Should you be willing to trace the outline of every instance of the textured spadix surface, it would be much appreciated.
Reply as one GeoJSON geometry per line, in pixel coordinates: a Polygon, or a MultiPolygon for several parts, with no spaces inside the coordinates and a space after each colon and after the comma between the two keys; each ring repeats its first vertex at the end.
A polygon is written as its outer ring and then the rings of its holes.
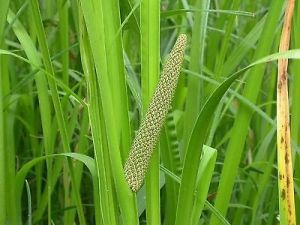
{"type": "Polygon", "coordinates": [[[159,137],[160,132],[169,109],[171,105],[171,101],[175,91],[184,55],[187,39],[186,34],[181,34],[178,38],[164,66],[162,74],[147,111],[134,140],[127,160],[124,167],[125,177],[131,189],[135,192],[139,190],[142,185],[151,156],[159,137]]]}

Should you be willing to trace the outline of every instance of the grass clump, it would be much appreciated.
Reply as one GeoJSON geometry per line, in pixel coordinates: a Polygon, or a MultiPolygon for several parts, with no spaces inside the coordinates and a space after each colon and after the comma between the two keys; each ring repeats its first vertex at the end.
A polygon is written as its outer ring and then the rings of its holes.
{"type": "Polygon", "coordinates": [[[74,0],[42,1],[35,0],[21,1],[2,0],[0,11],[0,225],[44,224],[139,225],[208,225],[226,224],[239,225],[299,224],[300,215],[300,157],[299,153],[300,127],[300,79],[298,75],[300,71],[300,37],[300,1],[284,0],[273,1],[263,0],[225,1],[195,0],[187,1],[159,0],[121,0],[107,1],[101,0],[79,1],[74,0]],[[281,87],[278,100],[275,95],[277,85],[281,87]],[[276,71],[281,72],[282,77],[277,84],[276,71]]]}

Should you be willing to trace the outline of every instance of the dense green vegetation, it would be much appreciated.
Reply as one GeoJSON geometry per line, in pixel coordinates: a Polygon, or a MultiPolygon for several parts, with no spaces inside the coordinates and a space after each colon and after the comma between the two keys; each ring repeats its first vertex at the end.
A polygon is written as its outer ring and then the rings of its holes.
{"type": "Polygon", "coordinates": [[[218,1],[202,0],[80,0],[43,0],[0,0],[0,225],[45,224],[146,225],[253,224],[295,224],[280,218],[285,218],[284,211],[278,207],[286,197],[278,188],[278,177],[276,131],[276,90],[278,59],[289,59],[289,98],[294,179],[296,216],[300,224],[300,91],[300,62],[300,3],[296,1],[292,23],[290,52],[278,53],[287,1],[247,0],[218,1]],[[174,98],[146,173],[145,185],[136,193],[131,190],[125,178],[123,167],[127,158],[135,135],[144,117],[158,82],[164,64],[178,36],[183,33],[187,35],[187,47],[174,98]]]}

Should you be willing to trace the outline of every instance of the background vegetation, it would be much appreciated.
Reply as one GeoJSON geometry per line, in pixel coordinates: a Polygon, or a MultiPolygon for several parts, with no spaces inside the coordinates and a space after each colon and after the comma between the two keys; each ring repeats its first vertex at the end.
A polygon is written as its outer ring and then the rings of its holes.
{"type": "MultiPolygon", "coordinates": [[[[0,182],[0,224],[18,225],[23,224],[85,224],[128,225],[147,224],[152,225],[211,224],[280,224],[276,142],[276,84],[277,64],[275,60],[281,57],[299,58],[299,51],[272,55],[278,51],[286,1],[250,0],[217,1],[213,0],[118,0],[105,1],[47,0],[0,0],[0,182]],[[188,34],[188,45],[182,70],[173,103],[148,170],[145,184],[137,194],[133,193],[126,182],[123,169],[133,139],[153,94],[160,75],[161,68],[179,33],[188,34]]],[[[291,129],[294,169],[295,200],[298,223],[300,218],[300,157],[299,153],[300,131],[300,75],[300,62],[292,59],[289,66],[291,129]]],[[[300,44],[300,3],[296,0],[291,37],[291,49],[298,49],[300,44]]]]}

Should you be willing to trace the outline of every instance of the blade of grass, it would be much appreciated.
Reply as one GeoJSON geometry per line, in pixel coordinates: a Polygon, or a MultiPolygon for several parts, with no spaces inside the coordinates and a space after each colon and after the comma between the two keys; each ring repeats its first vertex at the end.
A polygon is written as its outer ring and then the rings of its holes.
{"type": "MultiPolygon", "coordinates": [[[[187,138],[189,137],[196,120],[196,116],[197,116],[200,110],[205,98],[205,89],[203,84],[198,78],[194,77],[189,77],[188,79],[185,114],[184,138],[183,143],[184,149],[187,145],[187,138]]],[[[208,13],[206,12],[196,12],[195,16],[192,33],[191,48],[191,57],[189,66],[189,70],[196,72],[202,73],[204,59],[205,43],[206,33],[207,29],[208,13]]],[[[206,0],[202,1],[198,0],[195,4],[196,8],[204,10],[208,10],[210,5],[210,0],[206,0]]]]}
{"type": "MultiPolygon", "coordinates": [[[[113,105],[111,88],[109,76],[111,76],[108,72],[107,63],[108,63],[106,46],[104,38],[105,34],[105,25],[103,19],[103,8],[101,4],[98,0],[95,0],[91,2],[81,2],[81,6],[84,17],[90,44],[93,61],[96,71],[96,78],[92,76],[87,78],[92,79],[90,83],[90,93],[92,96],[92,100],[96,102],[91,112],[96,116],[90,119],[92,124],[99,123],[100,118],[95,118],[101,114],[96,114],[97,105],[101,103],[104,117],[105,129],[109,136],[107,136],[108,148],[110,155],[111,167],[112,173],[116,187],[116,191],[124,224],[137,224],[138,222],[136,205],[135,200],[135,196],[130,189],[125,179],[122,163],[119,140],[118,139],[118,132],[114,115],[115,113],[113,105]],[[99,18],[96,21],[95,18],[99,18]]],[[[116,220],[116,215],[109,215],[110,219],[116,220]]],[[[101,127],[98,131],[99,139],[101,136],[101,127]]],[[[113,210],[112,207],[108,205],[108,209],[113,210]]],[[[96,157],[99,152],[96,151],[96,157]]],[[[109,190],[109,195],[112,190],[109,190]]],[[[112,205],[114,202],[110,202],[112,205]]],[[[94,136],[94,141],[96,140],[94,136]]]]}
{"type": "MultiPolygon", "coordinates": [[[[176,127],[174,119],[173,113],[169,112],[166,122],[164,130],[162,132],[161,139],[160,144],[161,142],[161,153],[162,163],[164,166],[166,168],[174,174],[178,176],[180,175],[182,166],[181,164],[179,148],[179,143],[176,131],[176,127]]],[[[175,222],[175,217],[178,197],[179,187],[178,183],[168,176],[165,176],[165,198],[164,203],[165,201],[164,214],[164,220],[163,224],[168,225],[173,225],[175,222]]]]}
{"type": "Polygon", "coordinates": [[[95,159],[98,179],[97,190],[98,196],[99,198],[94,200],[99,201],[101,211],[95,212],[96,218],[96,224],[108,224],[114,218],[110,218],[115,211],[110,211],[115,208],[112,206],[113,202],[111,202],[111,193],[107,194],[103,194],[103,190],[109,190],[111,181],[108,176],[108,172],[106,171],[110,168],[105,168],[104,163],[103,151],[101,126],[100,119],[100,110],[101,104],[99,99],[91,96],[99,96],[99,91],[97,88],[97,82],[92,59],[91,54],[91,50],[89,45],[88,38],[86,30],[83,19],[83,14],[80,9],[79,17],[80,26],[79,30],[81,39],[80,40],[80,45],[81,59],[83,67],[84,73],[86,74],[87,78],[86,77],[88,87],[89,107],[88,105],[89,118],[91,125],[91,130],[93,139],[95,159]]]}
{"type": "MultiPolygon", "coordinates": [[[[250,194],[244,195],[239,199],[239,204],[251,207],[253,201],[262,205],[263,203],[268,201],[263,193],[265,191],[270,187],[267,182],[270,181],[270,176],[273,171],[273,165],[275,157],[274,144],[274,139],[276,128],[276,124],[274,124],[266,137],[263,141],[261,145],[257,147],[256,154],[254,159],[248,159],[249,163],[241,170],[240,176],[244,181],[244,183],[239,184],[239,188],[242,193],[248,193],[250,194]],[[249,198],[249,195],[254,197],[255,198],[249,198]],[[254,163],[257,162],[257,165],[254,163]],[[258,164],[261,162],[261,165],[258,164]]],[[[233,225],[238,225],[242,223],[249,223],[250,218],[243,216],[247,213],[243,207],[233,211],[233,225]]],[[[257,212],[253,206],[252,215],[256,216],[257,212]]],[[[255,206],[258,207],[258,205],[255,206]]]]}
{"type": "Polygon", "coordinates": [[[271,182],[270,179],[273,168],[273,164],[275,160],[276,152],[277,151],[273,151],[272,155],[271,155],[269,163],[267,164],[265,168],[265,172],[259,182],[258,187],[257,194],[253,202],[252,221],[251,225],[262,223],[262,219],[261,218],[262,212],[260,212],[259,207],[263,204],[261,201],[262,197],[263,199],[263,193],[270,182],[271,182]]]}
{"type": "MultiPolygon", "coordinates": [[[[57,0],[57,7],[59,19],[58,25],[59,29],[59,44],[58,42],[59,49],[68,49],[69,45],[69,37],[68,32],[69,34],[68,19],[68,2],[64,0],[57,0]]],[[[62,74],[61,74],[63,82],[67,85],[68,85],[69,81],[69,76],[68,72],[69,66],[69,53],[70,52],[66,51],[60,55],[60,61],[62,65],[62,74]]],[[[71,206],[70,203],[70,181],[68,176],[69,176],[67,169],[67,167],[64,167],[64,178],[63,176],[64,184],[64,207],[66,208],[71,206]]],[[[65,212],[64,213],[64,224],[71,224],[70,218],[71,214],[69,214],[73,211],[69,210],[65,212]]],[[[69,110],[68,109],[68,98],[65,98],[65,101],[61,104],[65,111],[69,110]]]]}
{"type": "MultiPolygon", "coordinates": [[[[212,32],[209,36],[209,39],[207,39],[207,49],[209,49],[209,53],[208,51],[207,54],[216,56],[218,55],[219,45],[221,42],[223,36],[216,32],[212,32]]],[[[225,26],[228,19],[228,16],[225,14],[216,14],[216,18],[214,18],[214,28],[222,31],[225,26]]],[[[221,2],[219,3],[213,2],[216,10],[222,9],[223,10],[230,10],[231,2],[233,1],[224,1],[226,2],[221,2]]],[[[206,57],[206,64],[208,68],[212,70],[215,66],[215,57],[206,57]]]]}
{"type": "MultiPolygon", "coordinates": [[[[57,0],[57,4],[59,19],[59,47],[61,50],[68,49],[69,47],[69,34],[68,36],[69,30],[69,26],[68,19],[69,15],[68,10],[68,1],[64,0],[57,0]]],[[[62,70],[62,77],[65,84],[68,84],[69,80],[68,70],[69,68],[69,51],[64,51],[61,56],[62,70]]]]}
{"type": "MultiPolygon", "coordinates": [[[[278,198],[276,198],[272,197],[271,200],[268,213],[269,214],[267,218],[265,220],[267,225],[273,225],[275,223],[279,224],[277,223],[279,222],[278,217],[278,198]]],[[[278,195],[278,190],[277,188],[273,188],[272,192],[272,196],[278,195]]]]}
{"type": "MultiPolygon", "coordinates": [[[[145,115],[159,78],[160,60],[160,0],[145,0],[141,2],[140,8],[141,14],[140,18],[141,36],[141,82],[142,94],[143,110],[142,115],[145,115]]],[[[146,177],[146,212],[147,224],[152,225],[160,225],[160,191],[159,180],[160,176],[159,171],[160,154],[159,147],[156,147],[151,159],[148,171],[146,177]]]]}
{"type": "Polygon", "coordinates": [[[26,177],[31,168],[42,161],[47,159],[48,158],[60,157],[71,158],[80,161],[85,164],[92,176],[93,180],[97,180],[97,174],[95,166],[95,160],[92,158],[88,156],[82,154],[76,153],[61,153],[59,154],[53,154],[45,156],[42,156],[31,160],[22,166],[22,168],[17,172],[16,181],[16,188],[17,186],[16,194],[16,198],[20,201],[23,191],[25,180],[26,177]]]}
{"type": "MultiPolygon", "coordinates": [[[[80,136],[78,140],[78,143],[76,143],[75,152],[80,154],[84,154],[84,155],[88,154],[89,146],[88,138],[87,136],[89,133],[89,128],[90,130],[89,124],[88,109],[84,108],[82,112],[81,118],[80,131],[80,136]]],[[[74,173],[77,174],[76,185],[78,190],[80,190],[82,178],[84,174],[83,171],[83,164],[79,163],[76,163],[74,167],[74,173]]],[[[76,211],[77,210],[72,210],[70,217],[70,221],[75,221],[76,211]]],[[[76,200],[74,195],[73,194],[71,205],[75,205],[74,204],[76,200]]],[[[98,192],[98,190],[93,190],[94,193],[98,192]]],[[[76,116],[76,120],[78,116],[77,114],[79,113],[76,113],[77,117],[76,116]]],[[[97,197],[97,201],[100,202],[98,198],[97,197]]],[[[86,190],[85,193],[87,193],[86,190]]],[[[96,199],[96,197],[93,198],[96,199]]]]}
{"type": "MultiPolygon", "coordinates": [[[[42,24],[42,20],[39,9],[38,2],[34,0],[30,0],[30,8],[32,12],[34,15],[34,21],[35,27],[37,31],[37,35],[41,50],[43,62],[44,62],[46,71],[51,74],[55,74],[54,71],[50,57],[49,49],[47,44],[45,31],[42,24]]],[[[64,117],[62,110],[61,104],[59,99],[57,87],[55,81],[52,79],[48,79],[48,81],[49,87],[52,93],[53,102],[55,110],[57,113],[57,118],[61,133],[63,146],[64,151],[69,152],[70,150],[68,145],[69,145],[65,122],[64,117]]]]}
{"type": "Polygon", "coordinates": [[[28,225],[32,225],[32,206],[31,197],[31,193],[29,184],[27,180],[25,180],[27,194],[28,206],[28,225]]]}
{"type": "MultiPolygon", "coordinates": [[[[6,146],[6,159],[5,163],[6,171],[6,197],[7,207],[6,211],[7,217],[7,221],[9,221],[13,224],[17,224],[17,215],[15,197],[15,178],[16,174],[15,170],[16,166],[15,160],[16,156],[15,152],[16,142],[17,138],[16,138],[14,133],[16,118],[17,109],[19,104],[20,99],[17,95],[12,95],[8,98],[6,98],[6,103],[10,105],[4,110],[5,116],[5,129],[6,138],[5,142],[6,146]]],[[[9,80],[8,65],[8,58],[2,58],[4,64],[2,64],[4,68],[3,69],[3,73],[1,73],[2,77],[5,82],[5,86],[2,88],[7,97],[7,95],[10,91],[11,83],[9,80]]]]}
{"type": "MultiPolygon", "coordinates": [[[[228,92],[234,96],[258,114],[267,122],[272,125],[276,124],[275,123],[274,120],[267,115],[264,111],[250,101],[242,95],[240,94],[236,91],[231,88],[229,88],[228,92]]],[[[183,69],[183,71],[189,75],[196,76],[211,84],[215,85],[219,85],[221,83],[217,81],[206,76],[195,73],[188,70],[183,69]]]]}
{"type": "MultiPolygon", "coordinates": [[[[288,66],[288,59],[278,59],[277,96],[277,154],[278,176],[278,184],[280,223],[282,225],[295,225],[296,223],[294,193],[293,169],[292,162],[292,151],[291,146],[289,109],[288,86],[288,76],[287,72],[288,66]]],[[[295,0],[287,0],[287,5],[285,11],[284,21],[280,41],[279,52],[287,51],[289,49],[290,41],[291,24],[294,11],[295,0]]]]}
{"type": "MultiPolygon", "coordinates": [[[[204,205],[205,203],[205,207],[209,209],[224,225],[229,225],[228,221],[224,218],[218,210],[206,200],[205,199],[204,205]]],[[[175,182],[179,184],[181,183],[181,178],[163,166],[161,164],[160,168],[163,172],[175,182]]],[[[205,145],[202,147],[205,149],[210,149],[210,147],[205,145]]],[[[199,185],[198,187],[200,188],[199,185]]],[[[197,197],[196,195],[195,198],[197,197]]],[[[198,180],[200,181],[200,179],[198,180]]],[[[200,184],[200,182],[198,183],[200,184]]]]}
{"type": "Polygon", "coordinates": [[[216,161],[217,154],[217,150],[207,146],[203,146],[203,154],[201,158],[201,162],[199,168],[197,180],[196,195],[193,208],[191,220],[191,225],[200,223],[199,222],[200,218],[205,202],[207,198],[209,188],[213,173],[216,161]]]}
{"type": "MultiPolygon", "coordinates": [[[[131,135],[131,131],[129,122],[128,111],[128,102],[124,61],[123,50],[121,35],[120,31],[122,27],[121,24],[119,10],[120,12],[119,4],[115,1],[101,1],[103,5],[103,17],[105,33],[104,37],[106,48],[107,66],[108,74],[110,74],[109,79],[112,97],[114,110],[116,112],[114,116],[116,121],[115,125],[117,130],[120,130],[120,137],[117,139],[121,139],[121,143],[120,150],[123,162],[127,156],[130,148],[131,135]]],[[[115,158],[112,154],[110,158],[115,158]]]]}
{"type": "MultiPolygon", "coordinates": [[[[0,219],[0,223],[5,224],[6,222],[6,198],[5,193],[7,188],[6,187],[6,171],[5,173],[6,167],[6,156],[5,147],[6,149],[5,142],[5,122],[4,103],[3,98],[4,94],[3,92],[3,88],[5,84],[3,79],[3,76],[1,76],[0,81],[0,89],[1,87],[0,94],[0,159],[1,163],[0,174],[0,186],[1,184],[0,191],[0,219]]],[[[2,75],[7,73],[8,72],[4,70],[6,62],[3,60],[4,56],[1,56],[0,61],[1,69],[0,71],[2,75]]]]}
{"type": "MultiPolygon", "coordinates": [[[[222,44],[217,56],[214,69],[216,78],[219,78],[222,73],[223,75],[223,67],[225,58],[228,51],[228,49],[230,41],[230,37],[234,30],[234,28],[236,17],[235,15],[229,15],[227,21],[226,27],[225,29],[225,33],[222,39],[222,44]]],[[[232,10],[234,10],[238,9],[239,6],[240,8],[240,0],[233,0],[231,6],[232,10]]]]}
{"type": "Polygon", "coordinates": [[[200,12],[217,13],[221,13],[233,15],[240,16],[246,16],[253,17],[254,15],[254,13],[244,11],[234,10],[224,10],[204,9],[198,9],[194,8],[196,9],[182,9],[170,10],[162,12],[161,15],[162,19],[164,17],[168,17],[184,13],[191,12],[200,12]]]}
{"type": "MultiPolygon", "coordinates": [[[[0,168],[0,224],[5,224],[6,222],[6,199],[5,195],[6,187],[6,174],[5,169],[6,171],[5,164],[6,160],[5,143],[5,129],[4,124],[5,119],[4,108],[4,101],[3,96],[6,94],[2,91],[4,90],[3,88],[5,84],[3,79],[5,79],[3,75],[8,73],[4,69],[7,62],[3,61],[3,57],[6,57],[4,56],[0,56],[0,70],[1,74],[0,79],[0,163],[1,167],[0,168]]],[[[4,39],[4,35],[3,37],[6,20],[7,13],[9,5],[9,0],[6,0],[1,2],[2,6],[0,10],[0,46],[3,47],[4,39]]]]}
{"type": "MultiPolygon", "coordinates": [[[[290,67],[292,78],[292,82],[290,82],[291,88],[291,97],[292,101],[291,110],[291,135],[292,139],[299,147],[300,143],[300,101],[296,100],[300,98],[300,96],[298,87],[300,87],[300,76],[298,75],[300,70],[300,61],[293,61],[290,67]]],[[[292,36],[292,41],[291,45],[295,48],[300,48],[300,30],[296,28],[300,26],[300,15],[299,17],[300,10],[300,6],[299,1],[296,1],[293,25],[294,28],[292,36]]],[[[296,184],[300,185],[300,153],[294,155],[294,178],[296,184]]],[[[295,197],[296,209],[300,209],[300,195],[296,193],[295,197]]],[[[296,210],[296,223],[300,225],[300,210],[296,210]]]]}
{"type": "Polygon", "coordinates": [[[266,17],[265,15],[254,27],[248,34],[245,38],[241,40],[239,44],[235,47],[234,48],[230,54],[226,59],[223,66],[223,74],[227,75],[228,74],[232,73],[235,68],[241,63],[241,61],[251,49],[254,45],[259,39],[263,30],[264,25],[266,17]]]}

